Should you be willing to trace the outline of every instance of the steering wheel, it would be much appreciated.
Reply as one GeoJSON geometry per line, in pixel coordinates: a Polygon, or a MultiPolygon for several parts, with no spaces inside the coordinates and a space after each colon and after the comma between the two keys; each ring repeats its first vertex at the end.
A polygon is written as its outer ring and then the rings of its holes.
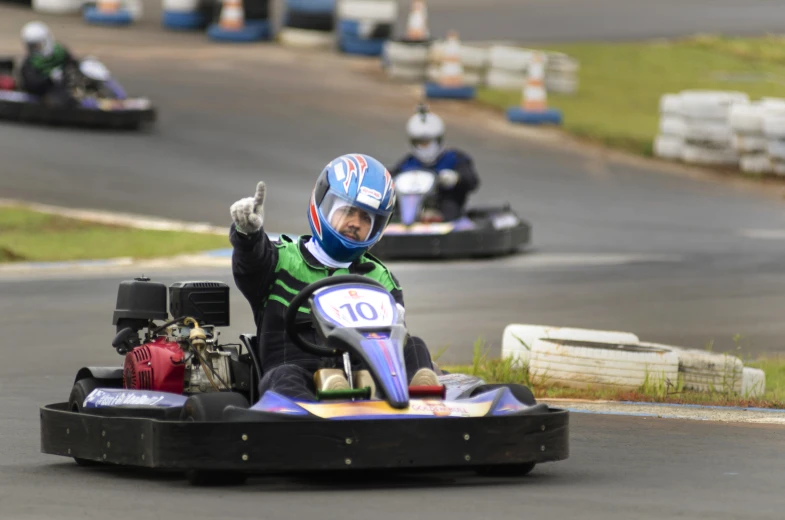
{"type": "Polygon", "coordinates": [[[302,350],[313,355],[324,357],[335,357],[341,354],[338,350],[316,344],[303,338],[301,333],[311,329],[311,322],[296,323],[298,310],[315,291],[325,287],[347,283],[355,283],[373,286],[387,290],[381,283],[362,275],[351,274],[327,277],[310,284],[301,290],[292,300],[288,307],[284,320],[286,333],[295,345],[302,350]]]}

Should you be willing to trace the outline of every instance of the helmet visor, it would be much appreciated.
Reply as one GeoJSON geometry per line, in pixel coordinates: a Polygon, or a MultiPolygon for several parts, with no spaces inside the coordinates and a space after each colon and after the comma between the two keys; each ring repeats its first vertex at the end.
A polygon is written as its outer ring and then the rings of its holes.
{"type": "Polygon", "coordinates": [[[43,40],[38,41],[26,42],[27,48],[29,54],[40,55],[44,54],[44,51],[46,46],[46,42],[47,41],[43,40]]]}
{"type": "Polygon", "coordinates": [[[437,140],[433,138],[412,138],[411,143],[414,147],[421,148],[425,148],[432,144],[432,143],[437,144],[436,142],[437,140]]]}
{"type": "Polygon", "coordinates": [[[386,225],[388,217],[376,213],[366,208],[355,205],[331,193],[327,193],[319,208],[329,224],[336,232],[344,238],[359,243],[365,242],[376,235],[386,225]]]}

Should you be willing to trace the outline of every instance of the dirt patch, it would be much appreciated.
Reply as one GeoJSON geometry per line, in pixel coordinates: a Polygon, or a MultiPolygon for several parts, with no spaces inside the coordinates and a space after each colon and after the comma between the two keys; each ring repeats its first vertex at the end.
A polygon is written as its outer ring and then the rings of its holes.
{"type": "Polygon", "coordinates": [[[0,262],[18,262],[27,260],[27,258],[23,256],[18,254],[12,250],[8,248],[0,246],[0,262]]]}

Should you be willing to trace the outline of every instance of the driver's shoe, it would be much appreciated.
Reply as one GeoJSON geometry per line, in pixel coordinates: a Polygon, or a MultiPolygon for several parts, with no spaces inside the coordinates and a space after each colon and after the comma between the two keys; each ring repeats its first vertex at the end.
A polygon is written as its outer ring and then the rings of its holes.
{"type": "Polygon", "coordinates": [[[351,388],[345,375],[343,370],[339,369],[332,369],[324,368],[317,371],[314,376],[314,380],[317,392],[321,392],[345,390],[350,390],[351,388]]]}
{"type": "Polygon", "coordinates": [[[411,381],[409,386],[442,386],[437,374],[433,370],[425,368],[422,368],[416,372],[411,381]]]}

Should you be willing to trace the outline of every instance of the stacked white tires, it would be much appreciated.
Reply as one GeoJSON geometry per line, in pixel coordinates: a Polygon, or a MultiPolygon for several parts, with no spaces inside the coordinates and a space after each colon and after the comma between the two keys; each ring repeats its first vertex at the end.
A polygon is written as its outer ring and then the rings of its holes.
{"type": "Polygon", "coordinates": [[[335,44],[335,0],[286,0],[283,23],[278,33],[278,40],[280,44],[291,47],[321,49],[333,48],[335,44]]]}
{"type": "Polygon", "coordinates": [[[654,142],[654,152],[656,156],[669,159],[680,160],[690,164],[729,166],[739,165],[739,156],[734,145],[734,135],[728,118],[733,104],[749,104],[749,98],[745,93],[737,92],[688,90],[677,94],[665,94],[660,101],[660,131],[654,142]]]}
{"type": "Polygon", "coordinates": [[[642,342],[635,334],[627,332],[555,327],[524,324],[510,324],[505,328],[502,339],[502,357],[511,359],[515,366],[527,366],[530,378],[539,385],[579,388],[600,388],[634,390],[644,387],[665,389],[671,391],[717,392],[738,394],[744,397],[759,397],[765,392],[765,375],[761,370],[743,366],[742,361],[735,356],[662,344],[642,342]]]}
{"type": "Polygon", "coordinates": [[[397,41],[389,40],[383,45],[382,62],[386,74],[391,80],[409,83],[418,83],[426,81],[430,56],[430,41],[397,41]]]}
{"type": "MultiPolygon", "coordinates": [[[[491,88],[503,90],[520,90],[524,87],[528,74],[528,70],[535,50],[531,49],[506,45],[491,45],[487,52],[487,67],[482,84],[491,88]]],[[[562,53],[546,52],[545,81],[545,87],[548,92],[570,94],[577,93],[579,64],[576,60],[562,53]]]]}
{"type": "MultiPolygon", "coordinates": [[[[487,47],[476,45],[468,45],[461,42],[460,49],[460,58],[464,73],[463,76],[464,85],[475,87],[483,85],[488,64],[489,52],[487,47]]],[[[427,80],[433,82],[438,82],[441,71],[441,66],[445,45],[445,41],[440,40],[432,43],[429,50],[429,62],[427,72],[427,80]]]]}
{"type": "Polygon", "coordinates": [[[394,25],[398,15],[398,4],[396,0],[338,0],[337,8],[338,24],[338,45],[340,50],[347,54],[378,56],[382,54],[384,43],[391,37],[394,25]]]}

